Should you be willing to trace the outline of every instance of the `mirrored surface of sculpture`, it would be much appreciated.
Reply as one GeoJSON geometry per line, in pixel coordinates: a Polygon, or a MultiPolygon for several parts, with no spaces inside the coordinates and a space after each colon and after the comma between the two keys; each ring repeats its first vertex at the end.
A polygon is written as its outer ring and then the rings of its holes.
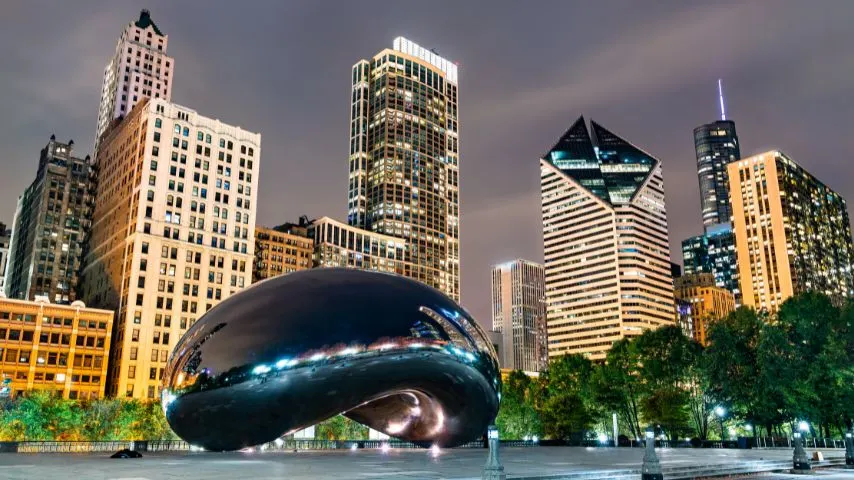
{"type": "Polygon", "coordinates": [[[465,310],[439,291],[399,275],[333,268],[302,271],[260,282],[224,301],[202,316],[179,341],[170,359],[163,381],[162,401],[167,420],[176,433],[191,444],[211,450],[234,450],[271,441],[339,414],[397,438],[449,448],[480,437],[498,412],[500,378],[495,353],[483,330],[465,310]]]}

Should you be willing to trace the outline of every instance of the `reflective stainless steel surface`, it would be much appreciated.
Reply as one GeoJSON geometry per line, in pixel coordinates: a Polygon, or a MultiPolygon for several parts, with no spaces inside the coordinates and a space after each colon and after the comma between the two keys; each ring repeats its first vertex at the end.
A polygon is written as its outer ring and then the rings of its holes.
{"type": "Polygon", "coordinates": [[[162,400],[167,420],[177,434],[192,444],[212,450],[232,450],[264,443],[342,413],[359,422],[398,438],[446,447],[458,445],[481,436],[498,411],[500,384],[496,355],[482,328],[460,306],[437,290],[407,278],[389,274],[346,269],[314,269],[281,276],[256,284],[224,301],[200,318],[178,343],[166,370],[162,400]]]}

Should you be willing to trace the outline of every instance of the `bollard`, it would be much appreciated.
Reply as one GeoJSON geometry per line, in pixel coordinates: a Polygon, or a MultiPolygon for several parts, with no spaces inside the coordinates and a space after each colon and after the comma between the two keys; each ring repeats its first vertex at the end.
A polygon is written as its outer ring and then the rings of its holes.
{"type": "Polygon", "coordinates": [[[646,431],[646,444],[642,467],[642,480],[663,480],[663,475],[659,460],[655,452],[655,443],[654,432],[651,428],[646,431]]]}
{"type": "Polygon", "coordinates": [[[793,468],[790,473],[811,473],[811,463],[803,446],[803,438],[800,432],[794,432],[794,444],[795,444],[793,456],[793,468]]]}
{"type": "Polygon", "coordinates": [[[483,469],[482,476],[482,480],[506,480],[506,474],[503,467],[500,462],[499,457],[499,433],[497,427],[491,424],[488,428],[488,434],[489,452],[487,461],[483,469]]]}
{"type": "Polygon", "coordinates": [[[845,434],[845,441],[846,455],[845,453],[846,466],[849,468],[854,468],[854,432],[850,431],[845,434]]]}

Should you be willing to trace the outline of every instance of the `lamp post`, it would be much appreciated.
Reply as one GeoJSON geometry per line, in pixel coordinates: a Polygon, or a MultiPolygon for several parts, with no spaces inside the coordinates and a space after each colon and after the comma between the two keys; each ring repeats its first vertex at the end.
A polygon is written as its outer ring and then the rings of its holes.
{"type": "Polygon", "coordinates": [[[809,458],[807,457],[806,452],[803,446],[803,435],[799,432],[794,432],[793,434],[795,446],[794,445],[793,462],[793,466],[792,473],[809,473],[811,470],[811,463],[809,458]]]}
{"type": "Polygon", "coordinates": [[[642,467],[642,480],[663,480],[663,475],[659,460],[655,452],[655,441],[653,428],[650,425],[645,432],[645,438],[646,444],[642,467]]]}
{"type": "Polygon", "coordinates": [[[483,469],[482,476],[482,480],[506,480],[506,474],[503,465],[501,465],[499,458],[499,433],[497,427],[491,424],[488,428],[488,435],[489,453],[487,461],[483,469]]]}
{"type": "Polygon", "coordinates": [[[715,413],[718,418],[720,427],[720,435],[722,444],[722,448],[725,437],[723,419],[727,411],[721,406],[717,406],[714,410],[715,413]]]}
{"type": "Polygon", "coordinates": [[[850,431],[845,434],[845,439],[846,453],[845,457],[846,461],[846,466],[849,468],[854,468],[854,431],[850,431]]]}

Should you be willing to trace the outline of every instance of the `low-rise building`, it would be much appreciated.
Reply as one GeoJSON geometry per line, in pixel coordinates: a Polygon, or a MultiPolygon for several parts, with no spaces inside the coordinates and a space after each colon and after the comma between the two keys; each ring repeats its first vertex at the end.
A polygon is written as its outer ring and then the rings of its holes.
{"type": "Polygon", "coordinates": [[[308,228],[308,234],[314,242],[313,267],[344,267],[395,273],[405,276],[405,253],[407,246],[405,239],[364,230],[327,217],[322,217],[312,221],[308,228]]]}
{"type": "Polygon", "coordinates": [[[70,305],[51,304],[46,298],[41,297],[34,301],[0,298],[0,375],[2,379],[0,386],[0,396],[16,396],[31,390],[40,389],[56,391],[64,398],[79,399],[95,399],[104,397],[107,376],[107,361],[109,354],[114,312],[107,310],[88,308],[79,300],[70,305]]]}
{"type": "Polygon", "coordinates": [[[311,238],[307,237],[307,233],[299,234],[300,232],[288,228],[289,223],[272,228],[259,226],[255,227],[255,261],[253,265],[253,283],[284,274],[311,268],[312,264],[313,242],[311,238]]]}
{"type": "Polygon", "coordinates": [[[674,281],[674,295],[679,301],[676,307],[683,306],[680,310],[680,318],[684,317],[683,310],[685,306],[689,307],[688,313],[690,320],[690,332],[694,339],[705,346],[708,342],[707,335],[710,324],[724,317],[735,310],[735,299],[733,293],[726,289],[716,285],[715,276],[710,273],[684,275],[674,281]]]}

